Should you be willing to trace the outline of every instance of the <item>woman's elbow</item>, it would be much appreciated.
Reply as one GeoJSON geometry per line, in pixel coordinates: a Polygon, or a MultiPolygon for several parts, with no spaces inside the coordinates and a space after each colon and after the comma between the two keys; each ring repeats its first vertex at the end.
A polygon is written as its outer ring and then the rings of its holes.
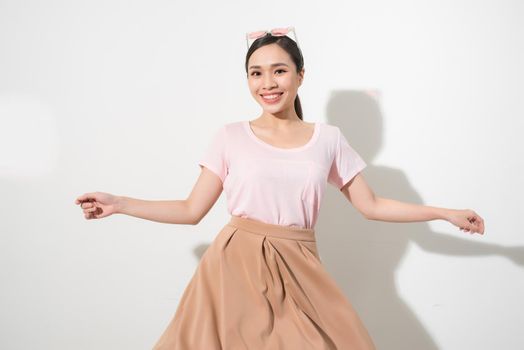
{"type": "Polygon", "coordinates": [[[373,217],[372,212],[369,208],[366,208],[358,210],[362,217],[368,220],[374,220],[374,215],[373,217]]]}
{"type": "Polygon", "coordinates": [[[376,220],[376,201],[374,196],[372,196],[366,200],[361,201],[353,204],[355,207],[361,215],[364,218],[368,220],[376,220]]]}

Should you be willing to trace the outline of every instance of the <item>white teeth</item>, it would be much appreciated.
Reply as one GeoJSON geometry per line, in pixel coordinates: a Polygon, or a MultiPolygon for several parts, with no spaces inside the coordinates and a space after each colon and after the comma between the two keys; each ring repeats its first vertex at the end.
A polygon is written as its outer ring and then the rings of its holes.
{"type": "Polygon", "coordinates": [[[274,94],[272,95],[264,95],[263,98],[268,99],[274,99],[280,96],[280,94],[274,94]]]}

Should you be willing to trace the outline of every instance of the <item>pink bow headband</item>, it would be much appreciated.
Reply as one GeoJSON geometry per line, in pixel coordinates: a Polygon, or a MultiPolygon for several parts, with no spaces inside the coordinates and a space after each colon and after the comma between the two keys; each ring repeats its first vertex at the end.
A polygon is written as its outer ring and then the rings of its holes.
{"type": "Polygon", "coordinates": [[[296,35],[295,28],[291,26],[291,27],[280,28],[276,28],[269,30],[262,30],[246,33],[246,39],[248,51],[252,43],[257,39],[266,35],[279,36],[286,36],[291,33],[293,33],[293,37],[292,39],[296,42],[298,47],[298,40],[296,35]]]}

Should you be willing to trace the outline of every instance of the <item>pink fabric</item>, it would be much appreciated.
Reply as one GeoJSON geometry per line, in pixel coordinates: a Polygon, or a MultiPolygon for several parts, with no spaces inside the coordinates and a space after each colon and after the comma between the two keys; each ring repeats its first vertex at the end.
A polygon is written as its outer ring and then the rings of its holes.
{"type": "Polygon", "coordinates": [[[350,145],[337,126],[321,122],[316,123],[312,138],[304,146],[288,149],[278,148],[263,141],[254,134],[248,120],[225,124],[217,130],[198,164],[206,167],[216,174],[222,182],[226,195],[229,214],[273,224],[305,228],[314,228],[316,223],[327,182],[339,189],[368,165],[350,145]]]}

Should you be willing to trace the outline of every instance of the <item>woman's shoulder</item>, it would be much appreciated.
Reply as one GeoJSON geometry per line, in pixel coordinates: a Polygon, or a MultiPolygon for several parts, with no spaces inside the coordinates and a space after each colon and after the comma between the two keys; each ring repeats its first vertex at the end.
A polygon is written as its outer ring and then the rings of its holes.
{"type": "Polygon", "coordinates": [[[338,137],[339,132],[340,134],[340,129],[338,126],[325,122],[319,122],[319,125],[321,130],[321,134],[325,140],[336,140],[338,137]]]}
{"type": "Polygon", "coordinates": [[[339,131],[339,127],[335,125],[325,122],[320,122],[320,123],[324,128],[324,129],[328,130],[332,132],[336,132],[339,131]]]}
{"type": "Polygon", "coordinates": [[[222,127],[221,127],[226,133],[231,134],[237,133],[242,131],[243,125],[243,124],[248,121],[241,120],[236,121],[229,122],[222,124],[222,127]]]}
{"type": "Polygon", "coordinates": [[[232,132],[241,128],[244,121],[234,121],[232,122],[228,122],[217,125],[215,131],[221,132],[224,133],[228,132],[232,132]]]}

